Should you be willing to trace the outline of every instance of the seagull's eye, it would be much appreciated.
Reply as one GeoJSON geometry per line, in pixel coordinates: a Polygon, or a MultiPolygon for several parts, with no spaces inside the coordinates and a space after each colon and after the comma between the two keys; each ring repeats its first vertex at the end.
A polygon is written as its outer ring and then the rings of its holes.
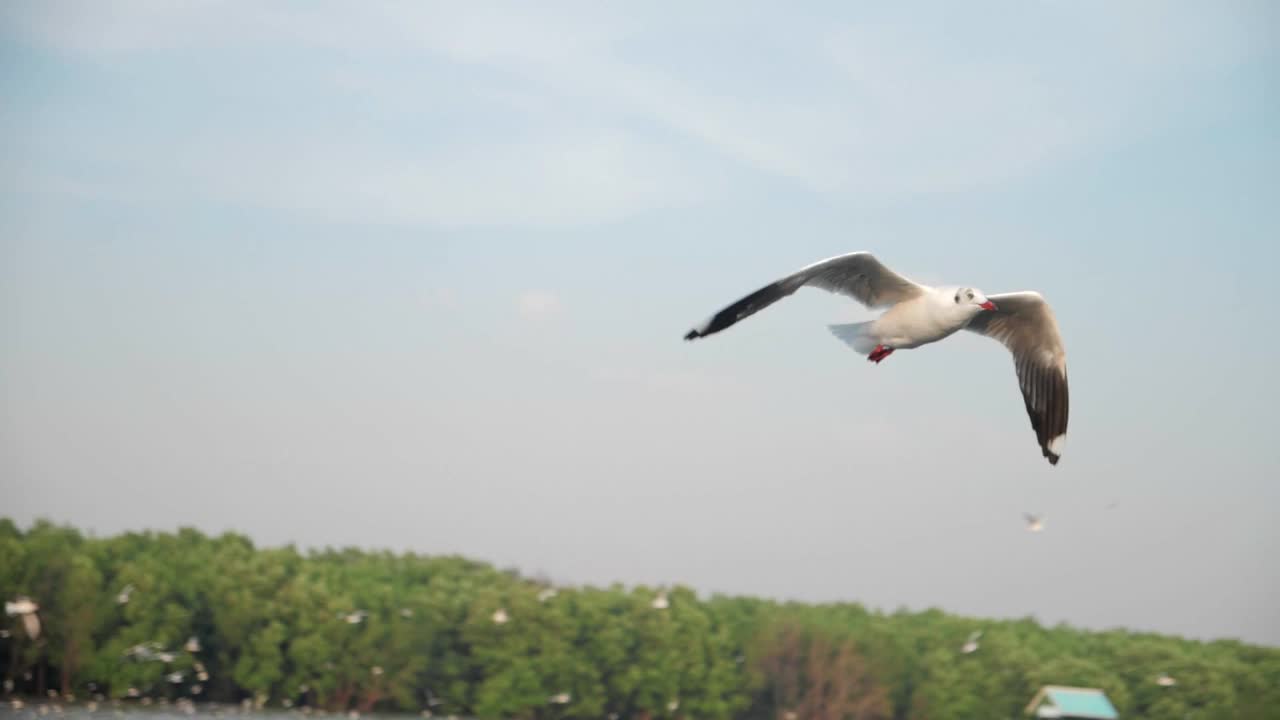
{"type": "Polygon", "coordinates": [[[967,294],[967,298],[971,300],[975,297],[974,296],[972,292],[968,292],[967,294]]]}

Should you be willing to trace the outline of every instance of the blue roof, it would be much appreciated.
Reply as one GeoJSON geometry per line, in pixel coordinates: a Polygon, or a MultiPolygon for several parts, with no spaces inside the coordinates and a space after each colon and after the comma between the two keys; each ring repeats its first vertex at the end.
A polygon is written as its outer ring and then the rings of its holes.
{"type": "Polygon", "coordinates": [[[1118,720],[1118,713],[1104,693],[1100,690],[1093,689],[1048,687],[1045,691],[1051,702],[1065,717],[1107,720],[1118,720]]]}

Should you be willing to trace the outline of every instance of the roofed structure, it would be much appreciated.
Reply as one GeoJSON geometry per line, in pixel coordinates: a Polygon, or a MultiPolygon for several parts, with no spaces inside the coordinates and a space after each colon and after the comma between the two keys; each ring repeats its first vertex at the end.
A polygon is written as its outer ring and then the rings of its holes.
{"type": "Polygon", "coordinates": [[[1103,691],[1099,689],[1059,686],[1043,686],[1026,708],[1025,712],[1037,718],[1055,718],[1063,720],[1118,720],[1119,716],[1116,710],[1103,691]]]}

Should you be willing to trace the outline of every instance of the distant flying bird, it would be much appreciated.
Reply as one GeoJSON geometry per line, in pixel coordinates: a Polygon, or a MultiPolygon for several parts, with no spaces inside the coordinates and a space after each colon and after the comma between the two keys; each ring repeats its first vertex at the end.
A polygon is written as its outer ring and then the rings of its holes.
{"type": "Polygon", "coordinates": [[[24,630],[29,639],[34,640],[38,639],[41,632],[41,625],[38,615],[39,605],[27,596],[20,596],[13,601],[5,601],[5,614],[11,617],[18,616],[22,618],[24,630]]]}
{"type": "Polygon", "coordinates": [[[652,608],[659,610],[663,610],[668,609],[669,605],[668,595],[664,592],[660,592],[653,600],[651,604],[652,608]]]}
{"type": "Polygon", "coordinates": [[[548,701],[553,704],[568,704],[571,700],[571,695],[567,692],[564,692],[551,696],[548,701]]]}
{"type": "Polygon", "coordinates": [[[184,646],[185,651],[189,653],[199,653],[201,650],[201,646],[198,637],[194,636],[189,637],[184,646]]]}
{"type": "Polygon", "coordinates": [[[1041,515],[1036,515],[1028,513],[1024,513],[1025,522],[1027,531],[1035,533],[1041,532],[1044,528],[1045,517],[1041,515]]]}
{"type": "Polygon", "coordinates": [[[413,610],[409,608],[403,608],[399,610],[401,617],[406,618],[412,618],[414,614],[413,610]]]}
{"type": "Polygon", "coordinates": [[[677,699],[673,699],[667,704],[667,708],[669,712],[675,712],[679,707],[680,703],[678,697],[677,699]]]}
{"type": "Polygon", "coordinates": [[[538,593],[537,599],[541,602],[545,602],[553,598],[557,595],[557,590],[554,588],[546,588],[538,593]]]}
{"type": "Polygon", "coordinates": [[[373,666],[371,669],[371,674],[375,676],[381,676],[385,670],[380,666],[373,666]]]}
{"type": "Polygon", "coordinates": [[[174,672],[166,675],[166,681],[172,684],[178,684],[182,683],[184,679],[184,675],[180,672],[174,672]]]}
{"type": "Polygon", "coordinates": [[[975,288],[950,286],[935,288],[916,283],[887,268],[868,252],[855,252],[813,263],[731,304],[685,335],[686,341],[715,334],[808,285],[848,296],[872,309],[889,308],[877,320],[829,326],[834,335],[877,364],[899,349],[911,349],[939,341],[964,328],[1003,343],[1012,353],[1025,407],[1044,457],[1056,465],[1062,453],[1067,430],[1068,390],[1064,345],[1053,312],[1041,295],[1029,291],[987,296],[975,288]]]}
{"type": "Polygon", "coordinates": [[[968,637],[968,638],[961,648],[961,653],[966,654],[971,654],[975,652],[979,649],[979,640],[982,636],[982,631],[973,631],[968,637]]]}
{"type": "Polygon", "coordinates": [[[362,622],[367,618],[368,614],[366,611],[360,610],[355,610],[349,613],[340,613],[338,617],[349,624],[358,624],[362,622]]]}
{"type": "Polygon", "coordinates": [[[126,604],[130,601],[130,597],[135,588],[132,584],[127,584],[117,595],[116,600],[118,604],[126,604]]]}
{"type": "Polygon", "coordinates": [[[25,615],[34,613],[38,611],[39,607],[32,599],[26,596],[18,596],[14,601],[5,601],[5,609],[6,615],[10,616],[25,615]]]}
{"type": "Polygon", "coordinates": [[[492,618],[493,623],[500,625],[506,624],[509,620],[509,617],[505,609],[500,608],[493,613],[492,618]]]}
{"type": "Polygon", "coordinates": [[[1176,685],[1177,681],[1172,677],[1165,673],[1163,673],[1155,679],[1156,684],[1162,687],[1171,687],[1176,685]]]}

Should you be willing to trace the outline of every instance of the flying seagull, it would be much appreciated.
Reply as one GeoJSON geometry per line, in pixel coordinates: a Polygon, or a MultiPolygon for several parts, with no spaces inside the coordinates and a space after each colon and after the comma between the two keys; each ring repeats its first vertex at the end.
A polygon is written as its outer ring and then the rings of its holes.
{"type": "Polygon", "coordinates": [[[973,631],[968,637],[966,641],[962,646],[961,653],[966,654],[971,654],[975,652],[979,649],[979,641],[982,636],[982,631],[973,631]]]}
{"type": "Polygon", "coordinates": [[[41,623],[38,615],[39,605],[26,596],[20,596],[13,601],[5,601],[5,612],[9,617],[18,616],[22,618],[24,630],[30,640],[38,640],[41,630],[41,623]]]}
{"type": "Polygon", "coordinates": [[[1068,389],[1064,346],[1052,309],[1039,293],[1027,291],[987,296],[976,288],[959,286],[931,287],[914,282],[886,267],[868,252],[854,252],[813,263],[740,299],[684,335],[687,341],[717,333],[804,287],[811,286],[851,297],[871,309],[888,308],[874,321],[829,326],[834,335],[877,364],[897,350],[911,349],[939,341],[964,328],[1000,341],[1011,351],[1028,415],[1045,458],[1056,466],[1063,450],[1068,420],[1068,389]]]}
{"type": "Polygon", "coordinates": [[[1026,531],[1036,533],[1041,532],[1044,528],[1044,523],[1045,519],[1043,515],[1036,515],[1028,513],[1024,513],[1026,531]]]}

